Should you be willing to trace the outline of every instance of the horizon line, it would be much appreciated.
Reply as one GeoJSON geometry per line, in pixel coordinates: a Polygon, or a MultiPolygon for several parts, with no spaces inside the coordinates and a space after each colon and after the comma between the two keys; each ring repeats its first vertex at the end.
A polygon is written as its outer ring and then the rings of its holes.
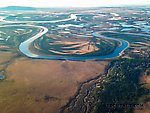
{"type": "Polygon", "coordinates": [[[114,6],[115,5],[106,6],[86,6],[88,7],[84,6],[78,6],[80,7],[76,6],[55,6],[45,7],[41,7],[29,6],[17,5],[19,6],[11,5],[9,6],[0,6],[0,8],[10,7],[14,7],[12,6],[17,7],[27,7],[40,8],[99,8],[103,7],[101,8],[105,7],[109,7],[107,8],[112,7],[150,7],[150,5],[120,5],[114,6]]]}

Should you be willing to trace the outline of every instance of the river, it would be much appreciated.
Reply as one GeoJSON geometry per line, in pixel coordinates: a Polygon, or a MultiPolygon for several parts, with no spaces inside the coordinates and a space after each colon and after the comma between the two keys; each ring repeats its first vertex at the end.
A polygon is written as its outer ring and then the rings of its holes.
{"type": "MultiPolygon", "coordinates": [[[[99,32],[96,32],[92,33],[92,35],[97,37],[110,39],[112,40],[116,40],[122,42],[122,45],[114,50],[114,52],[110,54],[102,56],[97,56],[81,57],[73,57],[59,56],[61,57],[57,56],[42,56],[37,54],[31,53],[33,52],[28,50],[30,49],[28,49],[30,44],[31,43],[35,40],[37,39],[47,32],[49,30],[45,27],[39,26],[33,26],[36,27],[44,29],[39,32],[39,33],[23,42],[20,44],[19,49],[22,53],[29,57],[33,58],[48,59],[58,59],[67,60],[65,59],[70,60],[83,60],[92,59],[105,58],[109,58],[118,57],[122,51],[123,52],[129,45],[130,44],[126,41],[119,39],[108,37],[107,37],[97,34],[99,32]]],[[[100,31],[103,32],[105,31],[100,31]]]]}
{"type": "MultiPolygon", "coordinates": [[[[110,37],[103,36],[97,33],[106,32],[108,32],[122,34],[134,35],[143,36],[150,36],[150,35],[144,34],[128,33],[122,32],[106,31],[93,32],[92,35],[96,37],[105,38],[112,40],[114,40],[118,41],[122,43],[122,45],[114,50],[113,53],[107,55],[101,56],[97,56],[81,57],[75,57],[59,56],[44,56],[33,53],[31,52],[33,51],[29,51],[29,45],[35,40],[39,38],[43,35],[48,32],[48,29],[47,28],[42,26],[28,25],[9,25],[5,26],[1,26],[1,27],[14,26],[30,26],[39,28],[42,30],[37,34],[35,35],[23,42],[19,45],[19,50],[25,55],[31,58],[49,59],[58,59],[67,60],[65,59],[70,60],[82,60],[95,59],[104,58],[102,59],[107,58],[112,58],[120,56],[123,51],[129,46],[129,43],[127,41],[120,39],[118,39],[110,37]]],[[[71,14],[70,18],[62,20],[50,21],[34,21],[36,23],[50,23],[48,22],[52,23],[66,21],[73,19],[77,19],[77,14],[71,14]]],[[[9,22],[3,19],[1,20],[4,22],[5,22],[9,23],[9,22]]],[[[20,23],[15,21],[11,22],[13,21],[11,21],[10,23],[20,23]]],[[[21,24],[22,22],[29,23],[29,21],[27,21],[22,21],[21,24]]],[[[34,22],[32,21],[30,21],[30,22],[34,22]]]]}

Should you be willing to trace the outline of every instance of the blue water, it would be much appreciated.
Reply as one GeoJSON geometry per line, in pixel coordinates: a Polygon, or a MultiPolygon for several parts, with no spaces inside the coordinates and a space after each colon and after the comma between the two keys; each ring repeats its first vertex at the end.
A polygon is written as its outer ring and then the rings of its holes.
{"type": "Polygon", "coordinates": [[[129,43],[128,45],[128,42],[120,39],[117,39],[109,37],[102,36],[97,34],[97,32],[92,33],[93,36],[104,38],[115,40],[120,41],[122,42],[122,46],[119,47],[114,50],[114,52],[108,55],[101,56],[97,56],[81,57],[73,57],[59,56],[61,57],[57,56],[43,56],[35,54],[29,51],[28,48],[29,44],[33,42],[32,41],[38,38],[39,37],[33,36],[35,37],[32,37],[24,42],[20,44],[19,49],[22,53],[29,57],[33,58],[46,59],[55,59],[70,60],[84,60],[91,59],[106,58],[111,58],[118,57],[121,52],[128,47],[129,43]]]}
{"type": "Polygon", "coordinates": [[[0,79],[4,78],[4,75],[0,75],[0,79]]]}

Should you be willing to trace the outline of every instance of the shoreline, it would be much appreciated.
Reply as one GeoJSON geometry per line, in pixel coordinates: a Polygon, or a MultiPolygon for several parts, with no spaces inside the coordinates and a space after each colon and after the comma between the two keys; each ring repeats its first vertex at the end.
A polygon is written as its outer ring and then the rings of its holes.
{"type": "MultiPolygon", "coordinates": [[[[67,57],[63,56],[42,56],[37,54],[31,53],[33,52],[29,50],[29,47],[32,42],[37,39],[43,35],[48,32],[48,29],[44,27],[40,26],[36,26],[44,29],[44,31],[42,32],[40,31],[39,33],[23,42],[19,45],[19,50],[25,55],[32,58],[48,59],[54,59],[69,60],[83,60],[98,59],[104,59],[113,58],[121,56],[120,53],[122,54],[125,49],[127,49],[128,46],[129,48],[129,42],[125,41],[126,40],[117,39],[109,37],[108,38],[109,39],[116,40],[122,42],[122,46],[119,47],[115,49],[113,53],[107,55],[101,56],[97,56],[81,57],[71,57],[65,56],[67,57]],[[124,42],[124,46],[123,44],[124,42]]],[[[107,38],[105,37],[101,36],[103,35],[98,35],[97,32],[92,33],[93,36],[101,37],[103,38],[107,38]]],[[[35,25],[34,27],[36,27],[35,25]]]]}
{"type": "MultiPolygon", "coordinates": [[[[122,45],[114,50],[113,53],[107,54],[109,55],[97,56],[81,57],[77,57],[61,56],[45,56],[36,54],[33,52],[29,50],[29,47],[31,43],[35,40],[39,38],[48,32],[48,29],[47,28],[43,26],[29,25],[4,25],[6,26],[2,26],[0,27],[15,26],[26,26],[35,27],[43,29],[43,30],[40,31],[40,32],[26,40],[19,45],[19,49],[22,53],[28,57],[32,58],[43,59],[50,59],[71,60],[87,60],[94,59],[92,60],[101,59],[108,59],[113,58],[120,57],[125,49],[128,47],[129,47],[129,43],[126,41],[121,39],[117,39],[109,37],[105,37],[101,35],[98,35],[97,32],[107,32],[105,31],[101,31],[93,32],[92,35],[95,36],[103,38],[111,39],[116,40],[122,42],[122,44],[122,45]],[[126,43],[123,44],[123,42],[124,42],[126,43]],[[123,47],[124,46],[126,47],[123,47]]],[[[67,21],[72,19],[76,19],[77,18],[76,14],[72,14],[71,13],[70,18],[66,19],[53,21],[54,23],[63,21],[67,21]]],[[[36,21],[36,23],[41,23],[44,21],[36,21]]],[[[17,23],[17,21],[15,22],[11,21],[11,23],[17,23]]],[[[0,20],[3,21],[4,21],[4,19],[0,20]]],[[[112,32],[114,31],[109,31],[112,32]]],[[[7,22],[6,20],[5,22],[7,22]]],[[[28,23],[27,21],[26,23],[28,23]]]]}

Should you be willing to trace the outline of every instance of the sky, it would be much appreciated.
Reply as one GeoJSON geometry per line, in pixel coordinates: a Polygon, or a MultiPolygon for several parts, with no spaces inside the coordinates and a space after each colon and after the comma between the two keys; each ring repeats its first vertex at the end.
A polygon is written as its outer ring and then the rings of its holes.
{"type": "Polygon", "coordinates": [[[0,0],[0,7],[11,6],[22,6],[39,7],[92,7],[109,6],[120,6],[124,5],[122,6],[129,5],[150,5],[150,0],[0,0]]]}

